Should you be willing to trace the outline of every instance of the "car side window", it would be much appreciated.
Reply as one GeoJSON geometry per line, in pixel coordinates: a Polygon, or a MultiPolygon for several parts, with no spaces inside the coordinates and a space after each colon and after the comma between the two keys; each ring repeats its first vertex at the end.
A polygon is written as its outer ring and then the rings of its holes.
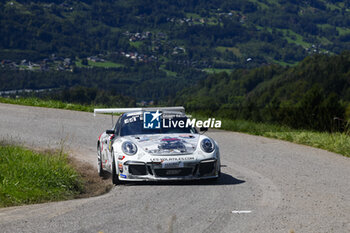
{"type": "Polygon", "coordinates": [[[121,121],[123,117],[119,117],[118,121],[117,122],[114,131],[115,129],[115,135],[119,136],[120,131],[121,121]]]}

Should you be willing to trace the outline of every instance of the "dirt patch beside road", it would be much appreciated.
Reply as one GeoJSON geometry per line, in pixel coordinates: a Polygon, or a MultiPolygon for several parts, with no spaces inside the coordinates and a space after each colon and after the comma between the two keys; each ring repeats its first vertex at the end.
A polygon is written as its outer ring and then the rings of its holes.
{"type": "Polygon", "coordinates": [[[101,195],[110,191],[113,186],[112,183],[113,182],[109,179],[103,179],[98,175],[97,170],[94,166],[87,162],[83,162],[71,156],[69,158],[69,162],[81,176],[84,182],[84,192],[75,197],[78,198],[84,198],[96,196],[101,195]]]}

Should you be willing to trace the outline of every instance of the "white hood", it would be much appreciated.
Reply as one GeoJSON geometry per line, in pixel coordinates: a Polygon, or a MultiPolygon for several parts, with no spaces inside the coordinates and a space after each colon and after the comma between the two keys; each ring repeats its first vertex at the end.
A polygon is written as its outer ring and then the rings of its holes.
{"type": "Polygon", "coordinates": [[[146,152],[152,155],[179,155],[192,154],[196,150],[198,141],[200,136],[199,134],[156,134],[152,135],[137,135],[124,137],[135,143],[138,147],[142,149],[146,152]]]}

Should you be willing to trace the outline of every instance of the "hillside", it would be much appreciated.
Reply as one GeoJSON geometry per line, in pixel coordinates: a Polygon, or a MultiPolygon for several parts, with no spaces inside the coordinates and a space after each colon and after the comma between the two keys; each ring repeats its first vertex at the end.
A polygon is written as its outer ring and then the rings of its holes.
{"type": "Polygon", "coordinates": [[[249,109],[237,115],[259,120],[294,122],[275,110],[273,115],[260,112],[268,106],[294,109],[311,89],[325,92],[313,94],[328,98],[333,91],[338,101],[350,101],[350,93],[347,87],[348,68],[342,57],[349,55],[334,56],[350,49],[350,1],[326,0],[295,1],[291,0],[179,0],[175,1],[147,0],[112,1],[108,0],[62,0],[58,1],[38,0],[33,1],[23,0],[13,1],[0,2],[0,61],[0,95],[5,96],[27,95],[28,89],[33,90],[30,95],[86,104],[127,105],[167,104],[174,103],[175,97],[179,95],[178,101],[186,104],[190,109],[199,110],[219,111],[223,116],[235,117],[238,112],[229,110],[244,105],[258,110],[249,109]],[[223,73],[207,77],[208,73],[218,73],[222,71],[233,72],[230,76],[223,73]],[[193,90],[190,94],[186,91],[177,94],[185,88],[193,90]],[[196,89],[191,88],[197,83],[196,89]]]}
{"type": "Polygon", "coordinates": [[[249,70],[245,69],[236,70],[230,74],[224,73],[214,74],[201,81],[197,85],[185,90],[177,96],[176,104],[184,104],[189,110],[203,113],[218,117],[248,119],[256,121],[282,123],[297,128],[304,128],[320,130],[335,130],[334,126],[339,123],[342,125],[344,120],[350,119],[350,52],[343,52],[342,54],[330,56],[326,55],[314,55],[306,58],[296,66],[287,68],[277,65],[271,65],[249,70]]]}
{"type": "MultiPolygon", "coordinates": [[[[291,0],[210,0],[206,1],[188,0],[167,1],[155,0],[141,0],[119,1],[103,0],[99,1],[89,0],[80,1],[72,0],[49,1],[43,0],[30,1],[24,0],[12,1],[0,2],[0,34],[0,59],[5,63],[11,61],[16,62],[18,68],[26,68],[28,62],[40,64],[44,62],[49,63],[54,53],[57,58],[71,58],[73,65],[81,66],[82,59],[88,58],[92,61],[103,59],[109,54],[114,54],[116,63],[104,65],[110,68],[125,64],[124,58],[137,62],[158,62],[158,67],[173,75],[177,74],[178,66],[185,66],[211,72],[227,69],[254,67],[264,64],[277,63],[284,65],[293,64],[314,53],[337,53],[350,48],[350,5],[349,1],[327,0],[295,1],[291,0]],[[25,59],[27,63],[19,64],[25,59]]],[[[94,66],[94,62],[84,64],[94,66]]],[[[49,64],[48,68],[54,65],[49,64]]],[[[55,68],[59,67],[56,63],[55,68]]]]}

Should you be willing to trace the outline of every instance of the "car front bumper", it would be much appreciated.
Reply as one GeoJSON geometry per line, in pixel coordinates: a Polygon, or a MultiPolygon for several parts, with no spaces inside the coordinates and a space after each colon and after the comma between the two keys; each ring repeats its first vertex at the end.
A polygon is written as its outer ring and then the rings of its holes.
{"type": "Polygon", "coordinates": [[[180,163],[177,165],[172,164],[170,167],[166,166],[160,162],[152,162],[144,163],[142,162],[128,161],[123,164],[123,166],[119,166],[119,179],[126,181],[151,181],[174,180],[193,180],[206,179],[217,178],[219,175],[220,165],[218,160],[214,159],[208,159],[206,160],[198,161],[194,162],[180,163]]]}

